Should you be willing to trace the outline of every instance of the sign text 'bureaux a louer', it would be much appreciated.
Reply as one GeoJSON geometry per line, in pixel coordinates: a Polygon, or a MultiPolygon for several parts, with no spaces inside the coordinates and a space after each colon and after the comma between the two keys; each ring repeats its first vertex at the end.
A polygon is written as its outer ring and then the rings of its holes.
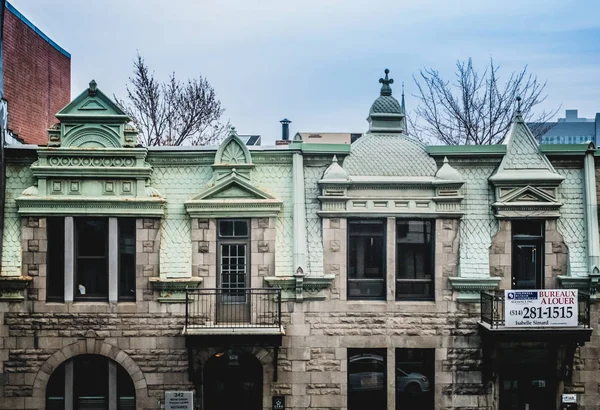
{"type": "Polygon", "coordinates": [[[557,290],[505,290],[505,309],[504,314],[506,327],[558,327],[560,326],[569,327],[578,325],[578,290],[574,289],[559,289],[557,290]]]}

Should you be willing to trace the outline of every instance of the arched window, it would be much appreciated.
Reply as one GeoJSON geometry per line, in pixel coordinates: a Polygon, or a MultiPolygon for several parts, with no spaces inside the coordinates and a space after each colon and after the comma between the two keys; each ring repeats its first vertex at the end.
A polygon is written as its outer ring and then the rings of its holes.
{"type": "Polygon", "coordinates": [[[46,410],[135,410],[135,390],[133,382],[124,368],[117,363],[103,356],[97,355],[80,355],[64,362],[53,372],[48,382],[46,393],[46,410]]]}

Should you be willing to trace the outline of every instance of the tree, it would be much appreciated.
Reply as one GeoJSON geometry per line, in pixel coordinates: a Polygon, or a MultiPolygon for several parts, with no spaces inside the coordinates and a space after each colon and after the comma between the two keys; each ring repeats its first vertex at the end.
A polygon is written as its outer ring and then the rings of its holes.
{"type": "Polygon", "coordinates": [[[535,75],[528,73],[527,65],[520,71],[512,72],[506,81],[502,84],[499,77],[499,66],[490,58],[489,66],[482,73],[476,70],[470,57],[467,61],[457,61],[454,83],[443,79],[438,71],[428,68],[420,70],[418,77],[412,76],[420,93],[415,96],[421,101],[415,111],[416,119],[411,125],[421,139],[437,140],[448,145],[470,144],[474,145],[495,144],[500,142],[507,133],[516,110],[516,97],[521,96],[521,111],[526,121],[536,123],[531,131],[538,137],[553,126],[548,122],[559,110],[534,114],[533,108],[544,101],[548,97],[544,93],[547,82],[540,82],[535,75]]]}
{"type": "Polygon", "coordinates": [[[150,72],[143,58],[138,54],[134,64],[133,76],[129,78],[130,84],[127,85],[127,102],[114,97],[116,101],[130,117],[138,129],[141,143],[146,146],[183,145],[204,145],[213,144],[222,139],[228,128],[228,124],[222,125],[219,121],[224,111],[213,88],[206,79],[200,75],[181,83],[172,72],[167,83],[159,83],[150,72]]]}

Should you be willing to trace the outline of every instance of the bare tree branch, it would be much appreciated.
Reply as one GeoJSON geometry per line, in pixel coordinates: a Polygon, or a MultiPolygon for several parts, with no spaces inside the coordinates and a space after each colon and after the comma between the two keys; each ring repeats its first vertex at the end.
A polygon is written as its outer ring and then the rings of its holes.
{"type": "Polygon", "coordinates": [[[214,90],[207,80],[202,75],[181,83],[172,72],[167,83],[159,83],[150,72],[143,58],[138,54],[134,64],[133,76],[129,78],[130,83],[127,87],[127,100],[121,100],[115,97],[116,101],[131,118],[139,131],[140,142],[145,146],[170,145],[206,145],[218,143],[226,134],[229,124],[221,124],[220,120],[224,110],[214,90]]]}
{"type": "MultiPolygon", "coordinates": [[[[499,68],[490,57],[489,66],[482,72],[476,70],[470,57],[467,61],[457,61],[454,83],[443,79],[438,71],[424,67],[417,76],[413,76],[419,93],[415,96],[421,101],[415,112],[411,126],[421,140],[436,140],[447,145],[471,144],[475,145],[496,144],[502,140],[509,128],[516,109],[514,102],[517,96],[521,96],[523,102],[520,108],[526,121],[546,124],[559,110],[534,114],[533,108],[546,99],[545,91],[546,83],[538,81],[537,77],[528,72],[527,65],[520,71],[511,73],[504,85],[499,82],[499,68]]],[[[539,133],[544,127],[535,130],[539,133]]]]}

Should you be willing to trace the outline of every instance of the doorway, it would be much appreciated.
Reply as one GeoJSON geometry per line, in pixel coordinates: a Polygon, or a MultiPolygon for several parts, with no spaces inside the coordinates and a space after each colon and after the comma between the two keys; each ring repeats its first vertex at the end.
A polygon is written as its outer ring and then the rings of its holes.
{"type": "Polygon", "coordinates": [[[263,406],[262,392],[263,388],[263,373],[262,364],[255,356],[245,352],[233,350],[227,350],[216,354],[207,361],[204,368],[203,377],[204,382],[203,386],[205,410],[220,410],[225,409],[248,410],[262,410],[263,406]]]}
{"type": "Polygon", "coordinates": [[[250,321],[250,299],[251,295],[249,289],[249,258],[250,236],[249,221],[237,219],[218,220],[218,242],[219,274],[217,300],[217,321],[221,323],[244,323],[250,321]]]}
{"type": "Polygon", "coordinates": [[[555,409],[555,402],[557,387],[557,375],[556,371],[557,355],[556,349],[548,346],[519,346],[500,350],[498,360],[501,365],[499,381],[500,401],[500,410],[544,410],[555,409]]]}
{"type": "Polygon", "coordinates": [[[544,289],[544,231],[545,221],[533,220],[513,220],[512,225],[512,289],[544,289]]]}

